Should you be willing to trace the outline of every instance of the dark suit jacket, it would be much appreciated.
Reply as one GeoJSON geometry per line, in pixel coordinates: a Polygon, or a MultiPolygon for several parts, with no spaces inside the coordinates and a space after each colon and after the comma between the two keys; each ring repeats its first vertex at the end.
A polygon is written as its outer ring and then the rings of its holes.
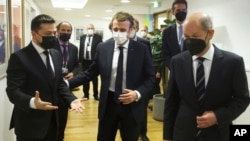
{"type": "Polygon", "coordinates": [[[170,66],[170,61],[173,56],[181,52],[180,46],[178,42],[178,39],[176,29],[177,26],[176,23],[168,27],[164,30],[162,36],[163,36],[162,38],[163,44],[162,42],[163,48],[162,47],[163,51],[163,56],[167,67],[169,68],[170,66]]]}
{"type": "MultiPolygon", "coordinates": [[[[138,102],[134,102],[130,104],[132,112],[134,117],[137,122],[142,122],[145,116],[144,107],[145,106],[144,102],[154,85],[155,77],[150,54],[146,46],[137,42],[133,40],[130,40],[128,50],[127,62],[126,79],[126,85],[128,89],[137,90],[141,93],[141,98],[138,102]]],[[[115,43],[113,39],[110,39],[98,45],[95,59],[93,63],[88,70],[69,80],[70,87],[75,87],[80,85],[91,80],[91,77],[96,76],[100,73],[101,81],[101,87],[100,94],[99,109],[98,114],[99,120],[103,119],[106,110],[107,100],[109,90],[111,78],[111,74],[113,55],[115,43]]]]}
{"type": "MultiPolygon", "coordinates": [[[[62,78],[62,70],[61,72],[62,64],[62,59],[60,53],[54,49],[50,49],[51,56],[54,64],[55,74],[54,83],[50,83],[48,76],[46,72],[46,67],[40,56],[31,43],[28,46],[14,53],[10,56],[9,62],[7,70],[7,86],[6,90],[10,101],[14,104],[14,107],[11,120],[10,128],[15,128],[16,135],[28,138],[41,139],[45,136],[48,130],[50,124],[52,114],[54,111],[45,111],[41,110],[31,109],[29,105],[31,98],[35,96],[35,92],[37,89],[40,93],[41,100],[45,101],[50,102],[54,105],[58,105],[58,97],[60,96],[64,98],[69,104],[76,98],[70,91],[68,87],[62,78]]],[[[58,114],[57,110],[55,110],[56,120],[58,124],[58,114]]]]}
{"type": "MultiPolygon", "coordinates": [[[[102,43],[102,37],[100,35],[96,34],[94,34],[92,39],[91,50],[91,55],[92,59],[94,59],[96,51],[97,46],[101,41],[102,43]]],[[[85,34],[81,36],[80,39],[80,44],[79,55],[79,59],[82,64],[84,61],[85,61],[83,56],[84,54],[85,46],[85,42],[87,35],[85,34]]]]}
{"type": "Polygon", "coordinates": [[[138,42],[146,45],[151,55],[152,55],[152,52],[151,49],[152,51],[150,43],[148,40],[138,37],[137,36],[137,40],[138,42]]]}
{"type": "Polygon", "coordinates": [[[225,51],[223,51],[215,47],[211,70],[205,93],[204,101],[201,105],[199,104],[195,94],[195,87],[193,73],[192,57],[188,51],[186,51],[173,57],[171,61],[170,76],[169,84],[166,96],[164,119],[164,139],[172,139],[175,141],[181,141],[185,140],[189,141],[194,140],[197,130],[196,116],[201,114],[205,111],[214,111],[218,121],[218,124],[202,130],[203,136],[203,141],[229,141],[229,126],[235,118],[237,118],[247,107],[249,103],[249,94],[247,81],[243,58],[235,54],[225,51]]]}
{"type": "MultiPolygon", "coordinates": [[[[78,73],[79,69],[79,65],[78,52],[78,48],[73,44],[69,42],[68,46],[69,48],[68,47],[69,51],[68,49],[69,56],[68,65],[67,63],[68,72],[73,72],[74,74],[74,75],[78,73]]],[[[62,52],[60,46],[59,41],[58,41],[55,47],[55,49],[57,49],[62,55],[62,52]]]]}

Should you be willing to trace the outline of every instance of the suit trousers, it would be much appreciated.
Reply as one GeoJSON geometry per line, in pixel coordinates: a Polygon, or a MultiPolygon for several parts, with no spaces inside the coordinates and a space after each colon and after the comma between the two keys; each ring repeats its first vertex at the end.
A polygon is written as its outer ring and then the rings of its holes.
{"type": "Polygon", "coordinates": [[[58,141],[63,141],[64,139],[64,134],[67,122],[68,116],[69,105],[61,98],[59,98],[59,102],[58,106],[59,106],[58,110],[59,116],[59,130],[58,141]]]}
{"type": "MultiPolygon", "coordinates": [[[[91,79],[93,86],[93,96],[96,98],[98,98],[98,79],[99,78],[95,77],[91,79]]],[[[89,95],[90,83],[88,82],[83,84],[83,89],[84,95],[85,97],[89,97],[89,95]]],[[[84,60],[82,63],[83,70],[84,70],[88,69],[90,65],[91,65],[93,61],[91,60],[84,60]]]]}
{"type": "MultiPolygon", "coordinates": [[[[49,123],[50,125],[46,135],[43,139],[33,139],[26,137],[18,136],[17,134],[16,139],[16,141],[57,141],[58,137],[58,129],[56,124],[56,120],[55,113],[54,111],[51,117],[50,123],[49,123]]],[[[35,128],[34,130],[36,130],[35,128]]]]}
{"type": "Polygon", "coordinates": [[[118,128],[120,129],[120,133],[122,140],[123,141],[137,141],[139,137],[140,127],[139,125],[134,118],[132,113],[130,104],[126,105],[120,104],[121,103],[116,103],[114,99],[114,93],[109,91],[107,103],[106,110],[103,120],[99,120],[97,141],[115,141],[116,135],[118,128]]]}

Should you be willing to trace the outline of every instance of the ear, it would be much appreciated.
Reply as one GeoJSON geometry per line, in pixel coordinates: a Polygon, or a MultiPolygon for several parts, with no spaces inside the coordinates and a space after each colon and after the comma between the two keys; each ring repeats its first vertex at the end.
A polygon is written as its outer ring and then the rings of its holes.
{"type": "Polygon", "coordinates": [[[214,32],[214,29],[209,29],[208,32],[208,37],[210,41],[212,38],[213,38],[215,30],[214,32]]]}

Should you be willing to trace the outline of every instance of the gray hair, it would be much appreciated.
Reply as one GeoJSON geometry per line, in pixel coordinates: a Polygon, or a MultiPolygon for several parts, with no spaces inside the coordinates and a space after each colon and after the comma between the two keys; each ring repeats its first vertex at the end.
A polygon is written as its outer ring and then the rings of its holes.
{"type": "Polygon", "coordinates": [[[200,18],[200,22],[202,30],[207,31],[208,31],[208,30],[213,28],[213,24],[212,19],[210,16],[205,14],[206,15],[204,15],[200,18]]]}

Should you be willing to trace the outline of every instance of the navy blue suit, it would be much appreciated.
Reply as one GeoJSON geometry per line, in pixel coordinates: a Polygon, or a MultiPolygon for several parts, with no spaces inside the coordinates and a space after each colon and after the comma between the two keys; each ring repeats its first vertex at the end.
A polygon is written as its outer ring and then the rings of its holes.
{"type": "Polygon", "coordinates": [[[185,140],[190,141],[194,139],[198,130],[196,120],[196,116],[206,111],[214,111],[217,118],[218,124],[202,129],[202,141],[229,141],[229,126],[235,118],[237,118],[247,107],[249,103],[249,93],[245,69],[244,66],[243,58],[237,55],[214,47],[214,54],[210,73],[206,87],[204,101],[202,104],[199,103],[195,92],[195,87],[193,73],[193,62],[191,54],[187,51],[174,56],[171,61],[169,86],[166,95],[164,118],[164,139],[170,139],[176,141],[183,141],[185,140]]]}
{"type": "MultiPolygon", "coordinates": [[[[124,107],[129,108],[127,115],[133,118],[134,126],[141,124],[144,120],[145,114],[145,98],[147,98],[149,93],[152,89],[154,85],[155,76],[152,64],[152,60],[148,49],[145,45],[135,42],[137,41],[130,40],[129,42],[127,58],[126,83],[127,88],[130,89],[139,91],[141,94],[141,98],[138,102],[134,102],[124,107]]],[[[101,81],[101,85],[99,107],[98,111],[99,125],[100,127],[100,122],[109,116],[106,117],[107,114],[114,111],[110,111],[112,107],[109,106],[110,104],[109,98],[110,94],[109,90],[111,78],[111,73],[113,56],[115,43],[113,39],[108,40],[99,44],[96,51],[96,55],[93,63],[88,70],[69,80],[70,87],[75,87],[80,85],[91,80],[91,78],[96,76],[100,73],[101,81]]],[[[108,122],[105,119],[105,124],[109,126],[108,128],[118,128],[116,122],[116,125],[108,124],[113,122],[111,118],[108,122]]],[[[135,136],[139,137],[139,128],[135,136]]],[[[102,134],[103,131],[99,130],[98,134],[102,134]]],[[[122,106],[118,104],[117,107],[122,106]]],[[[130,128],[126,130],[131,130],[130,128]]],[[[97,140],[102,140],[101,138],[97,140]]],[[[114,103],[113,101],[110,103],[114,103]]]]}
{"type": "MultiPolygon", "coordinates": [[[[170,66],[170,61],[173,56],[181,52],[180,46],[178,42],[177,32],[176,27],[177,27],[176,23],[174,24],[173,24],[166,28],[163,32],[162,37],[163,35],[162,39],[163,43],[162,41],[163,49],[162,47],[163,51],[163,56],[167,67],[169,68],[170,66]]],[[[186,48],[182,49],[185,50],[185,49],[186,48]]]]}

